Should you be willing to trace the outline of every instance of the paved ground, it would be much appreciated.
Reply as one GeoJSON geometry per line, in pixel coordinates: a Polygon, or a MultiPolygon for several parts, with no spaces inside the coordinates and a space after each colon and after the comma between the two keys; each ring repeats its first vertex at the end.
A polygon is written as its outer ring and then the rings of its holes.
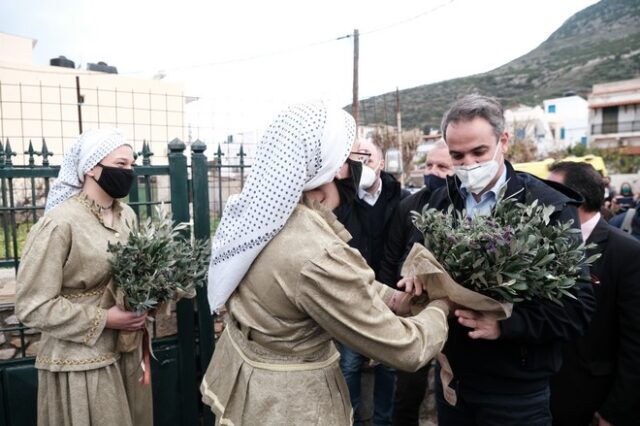
{"type": "Polygon", "coordinates": [[[15,269],[11,268],[0,268],[0,306],[4,304],[13,304],[15,301],[15,269]]]}

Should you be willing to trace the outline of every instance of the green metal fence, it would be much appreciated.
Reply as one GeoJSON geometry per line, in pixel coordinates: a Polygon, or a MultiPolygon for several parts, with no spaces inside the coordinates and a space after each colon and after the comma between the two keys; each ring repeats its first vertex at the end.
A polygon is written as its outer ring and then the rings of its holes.
{"type": "MultiPolygon", "coordinates": [[[[224,191],[223,178],[232,169],[236,186],[243,187],[245,166],[242,146],[239,155],[239,165],[222,165],[222,152],[219,147],[213,162],[209,162],[205,155],[206,145],[198,140],[190,144],[191,160],[189,165],[185,154],[186,145],[176,138],[168,144],[168,165],[151,165],[152,153],[146,143],[138,154],[138,164],[134,169],[138,180],[129,193],[128,203],[140,217],[151,216],[154,205],[164,201],[170,203],[174,220],[181,222],[192,221],[194,238],[209,239],[211,231],[211,212],[219,217],[224,205],[223,194],[232,192],[231,184],[224,191]],[[214,199],[210,204],[210,193],[214,199]]],[[[198,386],[214,350],[213,322],[204,288],[199,288],[195,300],[181,300],[177,305],[177,334],[168,337],[154,338],[153,345],[156,359],[152,360],[152,378],[155,425],[213,425],[214,419],[208,407],[202,405],[198,386]]],[[[8,140],[4,145],[0,141],[0,184],[2,195],[0,211],[3,239],[0,243],[0,267],[4,273],[17,271],[22,244],[29,229],[43,213],[44,204],[51,180],[57,176],[60,167],[50,165],[48,159],[52,155],[43,139],[40,151],[35,151],[31,142],[25,154],[29,157],[26,165],[14,165],[12,159],[15,155],[8,140]]],[[[27,329],[11,317],[13,306],[0,300],[0,353],[7,339],[20,339],[18,358],[0,361],[0,425],[36,425],[36,402],[37,380],[33,354],[29,354],[28,340],[33,339],[33,331],[27,329]]]]}

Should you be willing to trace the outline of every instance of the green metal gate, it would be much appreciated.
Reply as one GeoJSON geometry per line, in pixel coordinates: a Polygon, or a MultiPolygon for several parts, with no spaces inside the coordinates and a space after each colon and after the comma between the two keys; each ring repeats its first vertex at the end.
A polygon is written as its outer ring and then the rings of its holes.
{"type": "MultiPolygon", "coordinates": [[[[214,350],[213,325],[205,289],[200,288],[194,300],[181,300],[177,306],[177,335],[154,339],[153,346],[156,359],[152,359],[152,378],[155,425],[213,425],[214,419],[208,407],[202,404],[198,386],[214,350]]],[[[168,165],[151,165],[152,154],[146,142],[138,156],[142,158],[142,164],[134,168],[138,180],[129,193],[129,203],[139,217],[151,214],[153,205],[161,202],[154,195],[157,179],[163,178],[169,181],[170,203],[174,219],[179,222],[193,221],[194,238],[208,239],[210,235],[208,164],[205,154],[206,145],[198,140],[191,144],[191,165],[188,166],[184,143],[176,139],[168,144],[168,165]]],[[[0,245],[5,254],[0,260],[0,267],[18,269],[21,244],[27,229],[42,215],[44,205],[38,199],[38,191],[48,192],[50,179],[55,178],[60,168],[50,165],[48,159],[51,154],[43,140],[41,151],[35,151],[30,143],[29,150],[25,152],[29,160],[27,165],[14,165],[12,159],[15,155],[8,140],[4,146],[0,140],[0,183],[2,194],[2,205],[0,209],[3,240],[0,245]],[[27,194],[19,204],[15,198],[16,193],[27,194]],[[36,166],[36,157],[41,157],[41,164],[36,166]]],[[[10,426],[36,425],[37,372],[34,367],[34,358],[27,356],[26,343],[28,330],[21,324],[8,325],[0,321],[0,333],[19,340],[21,357],[0,362],[0,424],[10,426]]]]}

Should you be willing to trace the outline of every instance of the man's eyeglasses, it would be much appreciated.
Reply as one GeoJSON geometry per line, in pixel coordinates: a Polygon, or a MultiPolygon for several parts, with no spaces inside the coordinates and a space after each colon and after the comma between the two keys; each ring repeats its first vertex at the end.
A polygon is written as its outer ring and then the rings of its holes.
{"type": "Polygon", "coordinates": [[[349,157],[350,159],[355,161],[359,161],[365,164],[368,162],[371,156],[371,153],[367,152],[359,151],[351,151],[349,157]]]}

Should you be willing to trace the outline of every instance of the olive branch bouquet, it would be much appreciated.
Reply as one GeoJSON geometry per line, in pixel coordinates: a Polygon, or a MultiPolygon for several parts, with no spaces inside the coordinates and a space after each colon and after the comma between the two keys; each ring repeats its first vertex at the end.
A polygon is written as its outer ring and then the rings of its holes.
{"type": "MultiPolygon", "coordinates": [[[[576,299],[571,289],[579,280],[584,279],[583,268],[592,263],[599,255],[587,258],[579,229],[571,228],[572,222],[551,225],[550,218],[554,210],[554,206],[543,206],[536,200],[529,204],[518,203],[514,198],[505,198],[506,186],[499,192],[495,207],[490,215],[469,219],[464,211],[455,211],[452,206],[445,212],[430,208],[427,204],[421,213],[412,212],[414,225],[423,233],[425,247],[455,283],[494,300],[501,304],[510,304],[539,297],[561,304],[561,298],[565,296],[576,299]]],[[[511,307],[505,315],[510,316],[511,307]]]]}
{"type": "MultiPolygon", "coordinates": [[[[184,298],[193,298],[196,294],[196,288],[203,285],[207,278],[210,250],[208,241],[198,240],[191,241],[181,232],[189,227],[187,223],[174,224],[167,209],[161,206],[156,209],[158,219],[147,218],[138,225],[127,224],[131,231],[126,242],[109,243],[108,250],[112,255],[110,260],[115,287],[115,302],[120,308],[140,314],[148,310],[151,314],[146,318],[153,322],[153,314],[162,304],[184,298]]],[[[116,350],[120,352],[130,352],[142,349],[143,373],[141,382],[146,385],[150,385],[150,358],[152,354],[149,323],[142,331],[119,331],[116,350]]]]}
{"type": "Polygon", "coordinates": [[[204,285],[207,277],[210,249],[208,241],[196,239],[192,242],[181,233],[190,226],[185,222],[174,225],[167,208],[159,207],[157,211],[158,221],[148,217],[137,226],[133,226],[126,243],[109,244],[108,251],[112,254],[111,263],[113,276],[116,286],[123,294],[124,308],[137,313],[156,309],[163,303],[177,300],[184,297],[191,298],[195,296],[196,287],[204,285]]]}

